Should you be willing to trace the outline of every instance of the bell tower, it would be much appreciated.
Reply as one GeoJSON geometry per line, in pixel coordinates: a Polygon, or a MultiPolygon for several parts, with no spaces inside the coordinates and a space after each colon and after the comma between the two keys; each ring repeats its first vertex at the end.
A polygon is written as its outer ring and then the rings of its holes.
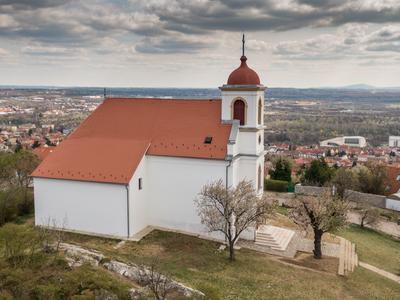
{"type": "Polygon", "coordinates": [[[247,66],[247,58],[245,55],[245,38],[243,34],[242,45],[242,55],[240,59],[240,66],[230,74],[226,84],[220,87],[222,100],[221,118],[223,122],[231,122],[238,125],[238,137],[236,141],[236,151],[233,156],[243,168],[238,168],[241,170],[248,170],[248,172],[242,172],[236,176],[239,181],[244,179],[254,181],[256,189],[262,191],[264,174],[264,95],[266,87],[260,83],[260,79],[257,73],[247,66]]]}

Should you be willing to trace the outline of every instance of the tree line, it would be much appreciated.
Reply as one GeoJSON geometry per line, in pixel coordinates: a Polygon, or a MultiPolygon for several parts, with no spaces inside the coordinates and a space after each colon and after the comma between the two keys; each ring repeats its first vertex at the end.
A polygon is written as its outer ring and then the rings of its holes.
{"type": "MultiPolygon", "coordinates": [[[[350,190],[379,195],[386,195],[390,190],[390,183],[386,167],[382,164],[377,162],[368,162],[363,165],[356,165],[351,168],[345,168],[329,167],[324,159],[317,159],[312,161],[310,165],[301,167],[297,172],[298,179],[301,184],[305,185],[322,187],[328,185],[334,185],[342,198],[346,189],[350,190]]],[[[283,156],[278,156],[272,160],[272,168],[268,171],[272,180],[277,180],[281,181],[292,182],[292,175],[293,163],[291,159],[283,156]]]]}

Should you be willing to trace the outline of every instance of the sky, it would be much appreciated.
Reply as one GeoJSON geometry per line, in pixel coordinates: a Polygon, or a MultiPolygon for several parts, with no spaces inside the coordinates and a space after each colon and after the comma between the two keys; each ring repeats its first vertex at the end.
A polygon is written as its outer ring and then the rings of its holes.
{"type": "Polygon", "coordinates": [[[262,83],[268,87],[315,87],[340,86],[363,83],[381,87],[400,86],[400,0],[113,0],[0,0],[0,85],[34,85],[124,87],[200,87],[215,88],[224,84],[230,74],[240,63],[242,33],[246,33],[246,53],[248,65],[258,72],[262,83]]]}

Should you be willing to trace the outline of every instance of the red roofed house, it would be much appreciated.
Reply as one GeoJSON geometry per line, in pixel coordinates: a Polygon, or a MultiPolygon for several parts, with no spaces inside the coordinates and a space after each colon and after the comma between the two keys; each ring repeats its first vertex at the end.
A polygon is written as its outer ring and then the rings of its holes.
{"type": "Polygon", "coordinates": [[[55,223],[66,230],[122,238],[138,238],[141,232],[150,226],[197,234],[208,234],[197,214],[194,201],[203,186],[212,181],[221,179],[229,186],[233,186],[243,179],[252,180],[260,195],[263,190],[264,156],[263,135],[264,87],[256,73],[246,65],[246,57],[242,55],[240,67],[230,74],[227,84],[220,87],[222,99],[199,100],[179,99],[126,99],[108,98],[64,141],[50,153],[33,173],[35,198],[35,224],[44,226],[55,223]]]}
{"type": "Polygon", "coordinates": [[[390,184],[390,189],[389,194],[391,194],[400,193],[400,165],[389,165],[385,168],[387,169],[388,177],[390,184]]]}

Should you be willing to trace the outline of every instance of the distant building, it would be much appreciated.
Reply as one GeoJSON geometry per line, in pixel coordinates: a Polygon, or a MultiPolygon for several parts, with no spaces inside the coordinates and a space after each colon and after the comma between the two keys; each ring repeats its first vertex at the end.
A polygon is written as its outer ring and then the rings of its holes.
{"type": "Polygon", "coordinates": [[[341,137],[338,137],[326,140],[320,142],[320,146],[323,147],[337,147],[345,145],[347,146],[354,147],[359,147],[361,148],[366,147],[366,140],[364,137],[358,136],[345,136],[341,137]]]}
{"type": "Polygon", "coordinates": [[[389,147],[400,147],[400,136],[389,136],[389,147]]]}

